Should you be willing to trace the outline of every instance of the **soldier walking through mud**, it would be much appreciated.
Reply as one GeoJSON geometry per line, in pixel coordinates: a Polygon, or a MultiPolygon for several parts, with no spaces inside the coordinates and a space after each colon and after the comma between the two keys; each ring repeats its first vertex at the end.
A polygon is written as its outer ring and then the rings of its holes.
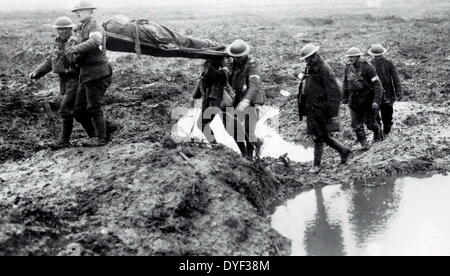
{"type": "Polygon", "coordinates": [[[71,39],[72,35],[72,31],[75,26],[69,17],[58,17],[54,24],[53,28],[57,30],[58,36],[55,40],[52,52],[50,54],[40,66],[29,75],[31,79],[39,79],[52,71],[60,77],[60,93],[63,97],[60,110],[60,115],[62,119],[61,135],[59,140],[49,145],[52,149],[60,149],[70,147],[70,140],[73,128],[74,120],[74,111],[75,101],[79,85],[79,77],[80,69],[75,64],[70,64],[65,55],[65,50],[75,44],[75,40],[71,39]]]}
{"type": "Polygon", "coordinates": [[[371,61],[371,63],[375,68],[382,84],[384,92],[380,108],[381,113],[381,117],[383,125],[383,132],[384,136],[388,136],[390,133],[393,125],[393,121],[394,105],[397,100],[401,100],[402,94],[402,87],[398,73],[396,68],[392,61],[384,57],[387,51],[382,45],[378,44],[372,46],[368,52],[373,58],[371,61]]]}
{"type": "Polygon", "coordinates": [[[245,132],[244,138],[240,133],[235,133],[237,143],[242,154],[252,161],[256,152],[258,158],[262,145],[262,141],[256,137],[257,112],[256,105],[263,105],[265,102],[265,96],[261,88],[261,78],[257,62],[250,54],[251,50],[251,46],[243,40],[239,39],[228,46],[226,50],[227,54],[233,59],[232,63],[229,69],[229,83],[235,92],[235,96],[233,104],[236,113],[235,118],[244,126],[245,132]]]}
{"type": "Polygon", "coordinates": [[[346,164],[352,151],[337,140],[331,137],[329,133],[339,131],[339,110],[342,96],[340,88],[330,66],[326,63],[318,53],[320,47],[311,44],[304,46],[301,50],[301,59],[306,61],[307,64],[305,72],[301,78],[302,81],[299,90],[299,109],[300,121],[305,115],[307,118],[307,130],[308,134],[314,136],[314,164],[309,173],[319,173],[321,169],[321,165],[324,148],[324,143],[337,151],[341,157],[341,164],[346,164]]]}
{"type": "Polygon", "coordinates": [[[361,143],[363,150],[369,150],[370,148],[365,131],[364,124],[374,133],[374,142],[382,141],[383,135],[381,128],[377,120],[377,116],[379,116],[381,100],[383,95],[383,91],[380,80],[374,67],[368,62],[362,59],[363,53],[359,48],[353,47],[348,50],[347,55],[349,62],[345,68],[344,87],[344,96],[343,103],[349,105],[351,113],[352,126],[356,134],[358,142],[361,143]]]}
{"type": "MultiPolygon", "coordinates": [[[[226,113],[226,108],[233,106],[232,98],[226,90],[228,86],[228,72],[225,67],[225,60],[223,57],[208,59],[204,65],[204,70],[197,86],[193,97],[194,101],[202,99],[202,110],[201,115],[196,123],[198,128],[202,131],[209,143],[216,144],[216,139],[210,125],[216,116],[220,116],[225,127],[229,134],[238,142],[235,136],[236,132],[226,127],[226,123],[229,120],[234,120],[233,114],[226,113]]],[[[243,127],[240,123],[236,122],[236,127],[243,127]]]]}
{"type": "Polygon", "coordinates": [[[107,89],[112,84],[112,69],[106,56],[104,29],[93,19],[93,12],[97,8],[88,1],[80,1],[72,11],[77,14],[81,24],[77,30],[78,44],[65,51],[68,58],[80,66],[80,88],[78,92],[75,107],[75,116],[83,125],[90,139],[82,144],[83,146],[92,147],[98,147],[106,145],[107,141],[107,137],[106,122],[102,108],[102,101],[107,89]]]}

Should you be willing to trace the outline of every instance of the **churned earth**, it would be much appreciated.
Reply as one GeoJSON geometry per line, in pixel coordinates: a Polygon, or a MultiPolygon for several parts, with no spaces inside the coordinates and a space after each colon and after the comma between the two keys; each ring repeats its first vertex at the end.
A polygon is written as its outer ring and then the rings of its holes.
{"type": "MultiPolygon", "coordinates": [[[[349,165],[339,166],[339,156],[328,148],[325,153],[324,170],[318,175],[306,174],[312,163],[283,162],[277,156],[267,157],[262,162],[250,163],[226,147],[191,144],[175,144],[169,135],[177,119],[171,114],[174,108],[189,107],[196,81],[201,71],[202,61],[145,57],[138,61],[134,55],[109,53],[115,72],[115,79],[105,98],[105,111],[108,118],[120,125],[109,146],[98,149],[73,148],[55,152],[47,149],[46,144],[57,136],[59,97],[41,99],[32,93],[57,93],[57,79],[50,75],[35,83],[28,83],[27,74],[46,56],[52,41],[50,24],[61,12],[34,12],[24,20],[18,19],[30,13],[1,13],[0,77],[4,84],[0,93],[0,255],[290,255],[290,243],[270,227],[269,215],[276,205],[304,190],[320,185],[349,183],[384,176],[392,176],[415,173],[428,174],[444,174],[450,171],[450,100],[449,79],[450,63],[448,6],[440,6],[418,13],[418,6],[406,6],[399,15],[392,16],[392,8],[369,9],[359,8],[350,17],[345,5],[339,9],[313,9],[309,6],[273,7],[278,13],[268,13],[266,8],[243,9],[225,8],[219,11],[208,9],[126,11],[127,16],[149,18],[190,35],[210,38],[226,44],[239,37],[249,40],[261,65],[263,88],[268,96],[268,105],[280,108],[278,131],[287,141],[311,147],[311,139],[305,135],[305,122],[299,122],[295,93],[299,82],[292,76],[303,69],[298,59],[300,47],[309,42],[322,44],[322,54],[330,63],[341,80],[345,63],[343,53],[351,46],[359,46],[364,49],[377,41],[385,44],[399,69],[405,89],[405,100],[396,104],[396,123],[392,135],[366,152],[359,151],[351,128],[348,107],[342,106],[343,131],[336,136],[355,149],[349,165]],[[281,89],[290,92],[291,96],[285,97],[280,94],[281,89]]],[[[78,125],[74,133],[74,142],[85,136],[78,125]]],[[[103,21],[119,12],[111,10],[99,15],[103,21]]],[[[392,1],[397,10],[402,6],[392,1]]]]}

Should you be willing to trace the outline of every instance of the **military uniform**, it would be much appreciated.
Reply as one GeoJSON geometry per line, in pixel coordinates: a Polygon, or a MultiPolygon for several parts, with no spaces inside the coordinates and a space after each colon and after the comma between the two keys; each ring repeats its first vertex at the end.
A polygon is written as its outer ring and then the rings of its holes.
{"type": "Polygon", "coordinates": [[[109,64],[106,55],[106,51],[104,47],[105,41],[104,31],[101,25],[91,18],[81,24],[77,31],[77,35],[80,43],[73,47],[72,51],[75,62],[80,65],[80,88],[78,92],[75,108],[75,116],[87,125],[92,121],[93,127],[87,127],[88,134],[90,138],[96,136],[99,140],[103,142],[107,140],[106,133],[106,127],[105,120],[102,108],[102,101],[107,89],[110,85],[112,81],[112,68],[109,64]]]}
{"type": "Polygon", "coordinates": [[[306,115],[307,119],[307,128],[308,134],[314,136],[315,148],[314,155],[315,153],[314,166],[320,167],[324,148],[324,143],[338,151],[345,160],[348,156],[351,150],[343,145],[338,141],[330,136],[330,132],[329,125],[333,119],[339,117],[339,109],[342,97],[340,88],[337,82],[330,66],[318,55],[316,61],[312,64],[307,66],[300,88],[299,95],[300,107],[299,111],[301,115],[306,115]]]}
{"type": "Polygon", "coordinates": [[[383,90],[377,74],[374,67],[368,62],[363,60],[359,60],[356,65],[350,64],[345,68],[344,89],[344,103],[348,103],[351,110],[352,126],[355,131],[358,140],[362,145],[367,144],[366,134],[364,128],[364,124],[366,124],[369,130],[374,131],[374,140],[378,141],[382,139],[382,134],[380,126],[376,120],[379,110],[374,110],[372,106],[375,103],[381,105],[383,90]]]}
{"type": "Polygon", "coordinates": [[[234,60],[229,70],[229,76],[228,78],[230,86],[234,89],[235,95],[233,106],[236,108],[243,101],[247,101],[251,104],[245,111],[246,116],[237,116],[237,118],[245,128],[245,141],[239,141],[239,137],[234,137],[238,141],[238,145],[242,152],[249,158],[253,158],[255,149],[262,143],[256,136],[257,111],[255,107],[257,105],[263,105],[265,101],[265,97],[261,89],[261,77],[257,62],[252,56],[248,56],[239,61],[234,60]]]}
{"type": "Polygon", "coordinates": [[[396,68],[392,61],[389,60],[382,56],[374,57],[371,62],[373,66],[374,66],[382,84],[384,91],[383,97],[380,108],[383,125],[383,130],[385,135],[389,134],[392,128],[393,122],[393,115],[394,111],[393,107],[398,98],[402,97],[402,88],[399,76],[396,68]]]}
{"type": "Polygon", "coordinates": [[[77,93],[79,86],[79,76],[80,70],[77,66],[70,63],[65,55],[65,50],[74,45],[74,41],[72,40],[65,41],[59,37],[57,37],[53,49],[49,56],[45,60],[34,72],[35,74],[33,78],[39,79],[52,71],[60,77],[60,93],[63,97],[60,110],[60,114],[63,120],[63,124],[61,137],[61,141],[69,143],[73,128],[74,110],[77,93]]]}
{"type": "Polygon", "coordinates": [[[239,131],[244,132],[242,124],[234,119],[232,114],[227,113],[226,108],[231,106],[230,103],[226,103],[224,100],[225,89],[228,84],[227,70],[222,65],[222,59],[218,61],[209,61],[205,63],[205,69],[200,79],[193,97],[194,99],[202,99],[202,116],[200,116],[197,122],[197,126],[201,129],[209,142],[213,143],[215,142],[215,138],[210,127],[210,123],[214,120],[216,116],[220,116],[225,127],[231,137],[234,137],[239,146],[243,154],[246,154],[245,147],[241,148],[242,144],[239,144],[235,134],[236,134],[235,128],[239,128],[239,131]],[[227,123],[230,119],[234,121],[234,129],[227,129],[227,123]]]}

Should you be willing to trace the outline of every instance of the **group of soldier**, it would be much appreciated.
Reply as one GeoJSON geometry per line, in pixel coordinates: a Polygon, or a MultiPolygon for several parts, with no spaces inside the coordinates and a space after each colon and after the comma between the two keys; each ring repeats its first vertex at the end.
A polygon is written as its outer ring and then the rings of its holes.
{"type": "Polygon", "coordinates": [[[83,146],[90,147],[98,147],[106,145],[108,141],[107,123],[102,108],[102,101],[106,91],[112,82],[112,68],[108,61],[104,45],[105,39],[102,26],[95,21],[93,14],[96,7],[87,1],[81,1],[72,11],[76,14],[80,22],[79,26],[75,26],[69,17],[61,17],[57,19],[53,26],[58,33],[52,52],[40,66],[30,74],[30,79],[38,79],[52,71],[60,76],[60,90],[63,97],[60,112],[62,119],[61,138],[49,146],[55,149],[71,147],[70,140],[75,120],[79,122],[87,133],[89,139],[82,142],[83,146]]]}
{"type": "MultiPolygon", "coordinates": [[[[349,61],[346,67],[342,91],[331,68],[319,54],[320,47],[308,43],[300,52],[301,59],[306,62],[305,72],[298,75],[301,82],[298,97],[300,121],[307,117],[307,131],[314,139],[314,165],[310,173],[318,173],[321,169],[322,156],[325,144],[338,151],[341,157],[342,164],[346,164],[352,153],[351,149],[332,137],[332,133],[340,130],[339,112],[341,103],[348,104],[351,112],[352,125],[358,141],[362,146],[362,150],[367,151],[370,147],[365,130],[365,126],[374,133],[374,142],[379,142],[391,133],[393,122],[393,106],[396,100],[402,96],[402,89],[396,67],[383,55],[388,51],[380,45],[373,45],[368,53],[374,58],[370,63],[362,58],[364,54],[361,50],[355,47],[349,49],[346,55],[349,61]]],[[[231,64],[224,64],[224,60],[219,59],[207,61],[203,75],[194,97],[199,98],[203,96],[203,114],[200,118],[198,125],[203,131],[208,140],[213,143],[215,140],[208,126],[214,117],[209,114],[221,115],[227,130],[234,138],[244,156],[251,160],[258,156],[263,142],[255,136],[257,112],[256,106],[264,104],[264,95],[261,88],[261,78],[255,58],[250,55],[251,48],[249,44],[241,40],[237,40],[227,48],[227,53],[233,60],[231,64]],[[234,101],[227,101],[229,90],[235,93],[234,101]],[[243,137],[238,137],[240,133],[245,133],[243,137]],[[211,107],[216,111],[210,112],[211,107]],[[234,124],[227,123],[234,120],[234,124]]]]}
{"type": "MultiPolygon", "coordinates": [[[[332,137],[332,133],[340,130],[339,113],[341,103],[348,104],[351,112],[352,127],[363,150],[369,150],[370,146],[365,131],[365,126],[374,133],[374,142],[380,142],[390,133],[393,123],[393,104],[403,94],[397,71],[392,62],[383,56],[388,51],[380,45],[373,45],[368,53],[374,58],[370,63],[361,57],[365,54],[358,48],[350,48],[346,55],[349,61],[346,67],[342,91],[331,68],[319,53],[320,47],[310,44],[301,49],[300,56],[306,63],[305,71],[298,76],[301,81],[298,97],[300,120],[307,117],[307,132],[314,137],[314,165],[310,173],[318,173],[321,169],[321,162],[325,144],[339,152],[343,164],[347,163],[353,150],[332,137]]],[[[68,17],[59,17],[53,26],[59,33],[52,52],[42,65],[30,74],[30,78],[37,79],[52,71],[59,75],[61,91],[63,98],[61,108],[62,124],[61,139],[50,146],[56,149],[70,147],[70,141],[74,120],[78,121],[86,131],[89,138],[81,144],[88,147],[97,147],[107,145],[108,138],[107,122],[102,110],[102,99],[112,80],[112,69],[106,56],[104,29],[93,19],[94,6],[87,1],[82,1],[72,11],[77,14],[80,24],[77,28],[68,17]]],[[[194,94],[194,99],[202,99],[202,115],[196,123],[210,143],[216,143],[210,125],[215,116],[219,116],[228,132],[235,140],[243,156],[251,160],[259,157],[262,141],[255,134],[258,112],[257,105],[264,105],[265,97],[261,84],[261,76],[256,59],[251,54],[251,46],[243,40],[237,40],[226,48],[227,57],[211,58],[205,62],[204,69],[194,94]]]]}
{"type": "Polygon", "coordinates": [[[336,150],[340,154],[342,164],[346,164],[351,154],[352,150],[331,137],[331,133],[341,130],[338,116],[341,102],[349,105],[352,127],[356,135],[357,141],[362,145],[362,150],[366,151],[370,149],[365,130],[365,126],[374,133],[374,143],[381,141],[390,134],[393,124],[393,106],[397,99],[402,97],[402,88],[396,68],[393,63],[384,56],[387,51],[381,44],[373,45],[368,52],[374,59],[370,62],[362,59],[363,53],[359,48],[353,47],[347,51],[348,63],[346,67],[342,93],[331,68],[318,53],[320,47],[309,44],[301,50],[301,56],[307,63],[305,74],[301,77],[302,81],[299,94],[299,106],[300,118],[306,115],[308,133],[314,137],[314,165],[310,172],[315,173],[321,171],[321,162],[325,144],[336,150]]]}

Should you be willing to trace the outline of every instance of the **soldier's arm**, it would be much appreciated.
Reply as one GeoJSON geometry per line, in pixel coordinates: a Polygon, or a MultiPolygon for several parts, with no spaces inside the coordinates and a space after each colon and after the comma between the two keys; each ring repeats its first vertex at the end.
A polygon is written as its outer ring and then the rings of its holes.
{"type": "Polygon", "coordinates": [[[341,90],[339,86],[333,73],[330,68],[328,68],[323,71],[322,77],[324,88],[327,94],[327,105],[328,113],[330,118],[339,116],[339,109],[342,98],[341,90]]]}
{"type": "Polygon", "coordinates": [[[249,74],[249,85],[248,90],[243,100],[250,101],[248,102],[253,102],[254,99],[257,94],[260,93],[261,85],[261,78],[259,70],[258,65],[255,60],[250,60],[249,71],[248,76],[249,74]]]}
{"type": "Polygon", "coordinates": [[[395,66],[391,61],[391,72],[392,80],[394,85],[395,93],[398,98],[401,98],[403,95],[403,91],[401,83],[398,72],[395,66]]]}
{"type": "Polygon", "coordinates": [[[51,55],[50,53],[43,62],[38,66],[36,70],[34,70],[34,77],[32,78],[38,79],[44,76],[52,71],[52,60],[51,55]]]}
{"type": "Polygon", "coordinates": [[[381,103],[383,95],[383,90],[381,82],[374,67],[371,64],[367,63],[366,70],[367,77],[368,77],[370,81],[370,85],[374,91],[374,98],[373,103],[375,103],[379,105],[381,105],[381,103]]]}
{"type": "Polygon", "coordinates": [[[79,54],[82,55],[88,52],[93,50],[100,49],[103,45],[104,34],[103,29],[99,26],[94,26],[89,28],[88,33],[89,31],[89,37],[86,41],[74,46],[74,51],[79,54]]]}

